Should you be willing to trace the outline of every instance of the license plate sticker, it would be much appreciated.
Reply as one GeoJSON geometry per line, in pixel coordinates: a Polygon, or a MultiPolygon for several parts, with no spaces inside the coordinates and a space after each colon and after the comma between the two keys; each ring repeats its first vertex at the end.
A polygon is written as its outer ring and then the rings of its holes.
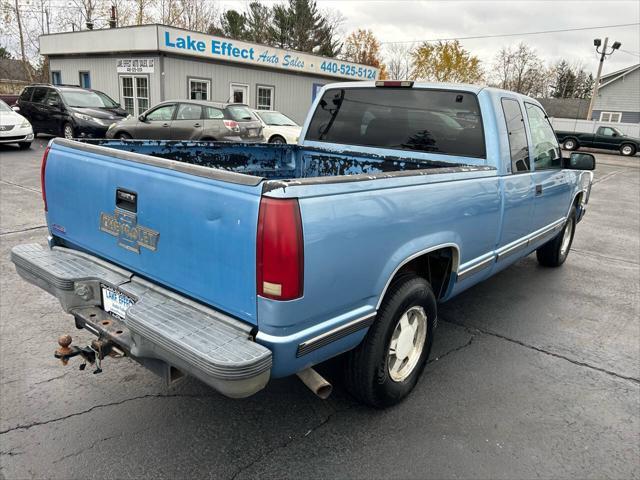
{"type": "Polygon", "coordinates": [[[126,311],[129,307],[135,303],[135,302],[132,298],[113,288],[101,284],[103,308],[107,313],[114,315],[119,318],[124,319],[126,311]]]}

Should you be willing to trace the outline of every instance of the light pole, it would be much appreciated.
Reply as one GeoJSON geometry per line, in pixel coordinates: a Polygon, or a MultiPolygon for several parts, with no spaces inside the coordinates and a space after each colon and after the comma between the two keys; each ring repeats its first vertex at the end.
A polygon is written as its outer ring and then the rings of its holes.
{"type": "Polygon", "coordinates": [[[592,113],[595,100],[598,92],[601,74],[602,69],[605,58],[621,47],[621,42],[615,41],[611,47],[611,50],[607,53],[608,37],[605,37],[604,43],[602,51],[599,50],[601,43],[601,39],[594,39],[594,45],[596,48],[596,52],[600,54],[600,58],[599,63],[597,74],[595,81],[587,115],[587,120],[591,120],[592,113]]]}

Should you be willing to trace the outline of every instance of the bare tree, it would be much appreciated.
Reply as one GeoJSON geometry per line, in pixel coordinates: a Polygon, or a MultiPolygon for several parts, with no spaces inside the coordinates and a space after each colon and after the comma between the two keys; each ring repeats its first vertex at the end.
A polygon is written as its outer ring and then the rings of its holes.
{"type": "Polygon", "coordinates": [[[523,43],[521,43],[515,47],[503,47],[496,56],[493,65],[493,83],[502,88],[524,94],[539,97],[548,95],[551,75],[537,54],[535,50],[523,43]]]}
{"type": "Polygon", "coordinates": [[[404,79],[409,79],[413,68],[413,63],[412,52],[415,47],[411,44],[388,44],[383,47],[383,54],[386,61],[383,63],[385,64],[388,78],[401,80],[404,79]]]}

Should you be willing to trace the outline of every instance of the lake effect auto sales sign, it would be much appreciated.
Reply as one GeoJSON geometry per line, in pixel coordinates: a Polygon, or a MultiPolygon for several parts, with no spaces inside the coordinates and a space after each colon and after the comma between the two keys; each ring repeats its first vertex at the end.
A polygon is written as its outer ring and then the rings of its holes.
{"type": "Polygon", "coordinates": [[[286,70],[360,80],[374,80],[378,78],[378,69],[368,66],[318,56],[294,51],[289,51],[257,44],[244,42],[170,28],[158,28],[158,42],[159,50],[187,55],[209,58],[286,70]]]}
{"type": "Polygon", "coordinates": [[[117,73],[154,73],[154,58],[135,58],[133,59],[117,59],[117,73]]]}

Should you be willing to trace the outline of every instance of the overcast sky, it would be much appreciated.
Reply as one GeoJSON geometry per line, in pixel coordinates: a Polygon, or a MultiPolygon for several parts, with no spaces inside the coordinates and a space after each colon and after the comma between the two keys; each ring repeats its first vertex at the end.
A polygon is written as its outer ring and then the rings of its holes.
{"type": "MultiPolygon", "coordinates": [[[[443,1],[425,0],[421,1],[349,0],[317,0],[320,9],[330,8],[341,11],[345,18],[343,28],[347,34],[357,28],[370,28],[381,42],[503,34],[620,24],[640,23],[640,0],[621,1],[611,0],[589,1],[520,1],[516,0],[496,1],[443,1]]],[[[551,62],[564,58],[573,63],[582,62],[585,69],[596,72],[598,57],[593,46],[593,39],[609,36],[611,44],[615,40],[622,42],[622,51],[617,51],[605,61],[603,72],[610,72],[640,62],[640,27],[636,26],[549,34],[461,41],[464,47],[482,59],[487,67],[491,62],[495,54],[502,46],[513,45],[523,41],[535,48],[542,58],[551,62]]],[[[242,9],[247,1],[222,0],[224,7],[242,9]]]]}

